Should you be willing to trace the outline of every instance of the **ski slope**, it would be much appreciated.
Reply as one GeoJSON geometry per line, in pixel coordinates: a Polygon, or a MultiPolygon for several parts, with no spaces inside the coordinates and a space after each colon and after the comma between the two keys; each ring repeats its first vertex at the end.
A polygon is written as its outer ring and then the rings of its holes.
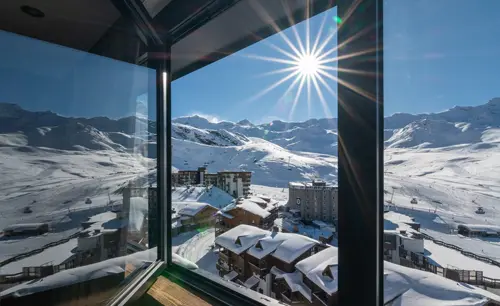
{"type": "Polygon", "coordinates": [[[239,146],[210,146],[186,140],[173,139],[173,166],[179,169],[196,169],[202,166],[206,166],[209,172],[214,172],[226,170],[252,171],[252,183],[270,186],[287,187],[288,182],[294,180],[308,180],[316,176],[329,181],[337,181],[337,158],[334,156],[316,153],[309,153],[290,151],[263,139],[250,137],[248,142],[239,146]]]}
{"type": "Polygon", "coordinates": [[[0,147],[0,167],[2,175],[0,179],[0,232],[7,226],[23,223],[48,223],[50,227],[50,232],[40,236],[6,237],[0,237],[0,261],[21,253],[37,249],[46,244],[63,239],[79,231],[81,227],[81,222],[94,215],[110,209],[112,205],[122,205],[122,195],[115,192],[130,181],[142,176],[148,176],[150,160],[139,155],[134,155],[112,151],[79,152],[58,150],[47,148],[23,147],[0,147]],[[32,213],[24,213],[24,208],[30,206],[32,213]],[[87,198],[91,199],[91,204],[86,203],[87,198]]]}

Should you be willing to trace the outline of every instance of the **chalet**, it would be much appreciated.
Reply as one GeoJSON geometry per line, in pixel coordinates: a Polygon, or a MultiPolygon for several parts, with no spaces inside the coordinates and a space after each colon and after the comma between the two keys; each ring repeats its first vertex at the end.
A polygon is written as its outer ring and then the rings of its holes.
{"type": "Polygon", "coordinates": [[[216,248],[219,248],[219,259],[216,266],[221,276],[232,281],[271,297],[288,302],[304,302],[308,304],[312,303],[311,289],[304,282],[302,273],[295,268],[298,263],[316,253],[329,247],[319,242],[306,236],[289,233],[271,232],[253,226],[245,225],[240,225],[218,236],[215,241],[216,248]]]}
{"type": "Polygon", "coordinates": [[[476,237],[480,236],[485,237],[500,237],[500,226],[487,225],[473,224],[460,224],[457,228],[459,234],[470,237],[476,237]]]}
{"type": "Polygon", "coordinates": [[[216,236],[221,234],[230,229],[242,224],[252,225],[264,229],[270,229],[273,227],[274,221],[278,216],[278,202],[266,197],[252,196],[246,196],[248,197],[238,199],[228,206],[223,209],[217,214],[216,229],[216,236]]]}
{"type": "Polygon", "coordinates": [[[49,231],[49,227],[48,223],[27,223],[25,224],[18,224],[9,226],[3,229],[3,234],[7,237],[11,236],[34,235],[41,235],[46,233],[49,231]]]}
{"type": "Polygon", "coordinates": [[[182,202],[172,202],[172,223],[174,228],[180,228],[177,232],[183,232],[192,230],[197,228],[204,227],[214,226],[216,218],[215,218],[217,211],[219,210],[207,203],[191,201],[184,201],[182,202]]]}

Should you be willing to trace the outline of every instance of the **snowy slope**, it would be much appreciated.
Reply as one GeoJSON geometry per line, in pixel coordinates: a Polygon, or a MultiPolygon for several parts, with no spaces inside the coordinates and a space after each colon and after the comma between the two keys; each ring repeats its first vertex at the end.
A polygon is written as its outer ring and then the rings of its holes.
{"type": "Polygon", "coordinates": [[[395,114],[389,117],[385,118],[386,140],[386,146],[391,148],[430,147],[444,147],[454,145],[485,143],[484,147],[488,147],[492,143],[498,144],[500,139],[500,134],[498,129],[500,128],[500,98],[496,98],[483,105],[471,107],[455,107],[449,110],[439,113],[414,115],[406,114],[395,114]]]}
{"type": "Polygon", "coordinates": [[[250,137],[244,145],[226,147],[205,145],[195,142],[173,139],[173,165],[179,169],[195,169],[206,164],[209,172],[215,172],[225,170],[235,170],[252,171],[252,183],[264,185],[285,187],[290,180],[303,180],[311,178],[316,175],[326,180],[336,181],[337,167],[337,158],[334,156],[310,153],[292,152],[263,139],[250,137]]]}
{"type": "Polygon", "coordinates": [[[232,202],[235,199],[227,193],[220,189],[216,187],[204,188],[206,187],[193,187],[181,186],[176,188],[172,192],[172,201],[183,202],[185,201],[190,202],[196,202],[207,203],[217,208],[222,208],[226,206],[232,202]]]}
{"type": "Polygon", "coordinates": [[[109,151],[84,152],[80,151],[65,151],[45,148],[27,147],[0,147],[0,223],[0,232],[7,226],[22,223],[32,223],[45,222],[50,224],[50,232],[41,236],[32,236],[21,239],[0,239],[0,261],[20,253],[33,250],[51,242],[61,240],[78,231],[82,222],[91,216],[110,208],[110,204],[119,206],[122,202],[122,195],[114,192],[130,181],[149,173],[148,165],[152,161],[139,155],[109,151]],[[27,214],[22,211],[28,205],[33,212],[27,214]],[[84,203],[87,198],[91,198],[92,204],[84,203]]]}

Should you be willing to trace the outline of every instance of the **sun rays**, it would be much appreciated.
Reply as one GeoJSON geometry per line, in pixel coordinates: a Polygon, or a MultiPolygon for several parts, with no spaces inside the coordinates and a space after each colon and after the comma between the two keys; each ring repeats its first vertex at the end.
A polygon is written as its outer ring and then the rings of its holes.
{"type": "MultiPolygon", "coordinates": [[[[364,55],[375,51],[369,50],[341,56],[336,55],[338,49],[346,45],[364,34],[369,29],[364,29],[339,45],[335,41],[338,28],[342,26],[342,19],[336,15],[329,18],[328,12],[324,15],[319,27],[312,34],[309,17],[305,22],[305,38],[300,36],[296,26],[291,27],[293,37],[288,37],[276,24],[272,24],[275,30],[283,40],[286,48],[279,47],[267,41],[262,41],[268,46],[279,53],[278,57],[255,55],[246,55],[248,58],[280,64],[286,66],[265,73],[260,76],[280,75],[279,79],[251,97],[248,101],[255,101],[284,84],[289,83],[283,94],[277,102],[279,103],[292,93],[293,97],[289,103],[289,111],[288,118],[290,122],[301,99],[301,95],[306,97],[308,113],[310,118],[313,105],[312,95],[315,91],[314,100],[319,100],[323,112],[326,117],[332,117],[331,106],[337,104],[336,85],[344,86],[372,100],[372,96],[349,83],[338,78],[337,72],[372,76],[366,72],[349,69],[339,69],[337,65],[338,61],[349,58],[364,55]],[[326,26],[330,31],[324,31],[326,26]]],[[[268,18],[267,13],[257,8],[261,16],[268,18]]],[[[295,23],[290,14],[286,14],[291,24],[295,23]]],[[[352,9],[353,11],[360,1],[354,1],[352,9]]]]}

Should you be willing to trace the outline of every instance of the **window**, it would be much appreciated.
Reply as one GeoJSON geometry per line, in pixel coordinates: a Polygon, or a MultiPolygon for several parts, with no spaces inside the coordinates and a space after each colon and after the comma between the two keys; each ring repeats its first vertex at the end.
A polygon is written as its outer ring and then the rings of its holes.
{"type": "MultiPolygon", "coordinates": [[[[144,67],[80,51],[90,38],[82,32],[76,33],[68,28],[68,32],[56,34],[51,38],[69,39],[66,34],[75,35],[82,40],[78,43],[71,39],[65,41],[73,44],[71,48],[0,30],[0,161],[0,230],[3,234],[0,241],[0,303],[7,305],[33,304],[38,299],[50,299],[53,303],[70,304],[77,300],[91,304],[96,295],[102,300],[108,299],[120,290],[123,283],[129,282],[134,270],[139,271],[156,260],[156,249],[149,249],[148,229],[157,223],[148,212],[152,199],[148,194],[149,185],[156,183],[155,160],[155,149],[150,140],[155,131],[150,128],[154,123],[156,104],[154,96],[148,95],[148,84],[155,71],[144,67]],[[92,288],[85,292],[81,286],[92,288]],[[69,288],[73,294],[65,294],[69,288]]],[[[48,39],[48,33],[38,32],[36,28],[26,27],[26,33],[48,39]]],[[[48,15],[57,12],[55,7],[44,12],[48,15]]],[[[22,13],[17,6],[14,14],[22,13]]],[[[1,4],[1,12],[7,9],[1,4]]],[[[0,22],[2,30],[6,25],[0,22]]]]}
{"type": "MultiPolygon", "coordinates": [[[[408,278],[414,278],[416,269],[427,271],[431,278],[454,287],[457,293],[446,297],[446,303],[460,303],[461,296],[468,295],[471,300],[478,300],[485,297],[470,296],[470,291],[461,289],[460,282],[471,288],[479,287],[491,290],[493,279],[500,279],[498,236],[470,238],[466,231],[458,231],[460,227],[479,231],[496,232],[500,219],[497,210],[498,195],[496,187],[499,177],[496,171],[500,152],[498,137],[500,106],[499,79],[495,77],[500,67],[498,55],[500,44],[490,38],[500,36],[500,22],[494,13],[500,8],[500,2],[486,0],[480,3],[456,0],[451,8],[446,1],[384,1],[385,58],[384,68],[385,106],[384,197],[388,210],[384,215],[384,231],[399,231],[399,240],[405,251],[385,262],[385,270],[404,272],[408,278]],[[473,26],[463,22],[464,18],[475,22],[473,26]],[[397,264],[409,267],[402,269],[397,264]]],[[[395,301],[412,299],[431,300],[431,292],[423,291],[417,296],[402,295],[395,301]]],[[[500,299],[497,295],[485,298],[496,304],[500,299]]],[[[390,286],[397,280],[388,276],[386,285],[390,286]]]]}
{"type": "MultiPolygon", "coordinates": [[[[361,77],[377,73],[374,45],[383,36],[371,26],[382,7],[374,8],[375,0],[335,1],[339,8],[330,9],[333,3],[325,0],[291,1],[196,1],[184,7],[183,1],[126,1],[124,6],[118,1],[75,9],[79,17],[64,9],[66,15],[57,22],[52,17],[56,13],[22,5],[1,7],[0,28],[67,46],[81,58],[68,62],[73,57],[56,51],[40,52],[48,43],[19,48],[3,38],[0,45],[17,47],[5,50],[1,61],[3,94],[8,101],[20,99],[31,113],[50,110],[56,114],[39,113],[34,120],[14,120],[20,111],[16,108],[1,111],[16,128],[0,132],[1,150],[14,152],[5,156],[10,162],[0,164],[10,174],[0,192],[1,218],[22,212],[24,220],[36,216],[38,225],[8,227],[0,241],[21,240],[10,236],[32,235],[47,237],[55,233],[70,240],[75,238],[84,241],[81,256],[69,259],[79,271],[109,271],[102,268],[121,260],[114,268],[121,273],[111,282],[105,278],[101,290],[111,294],[118,291],[118,284],[138,280],[134,263],[151,263],[157,256],[169,265],[163,274],[177,274],[177,280],[187,279],[212,297],[229,295],[234,298],[229,304],[241,305],[244,288],[218,276],[234,277],[230,271],[238,271],[239,282],[254,288],[255,279],[246,274],[245,256],[254,245],[255,235],[262,239],[261,247],[277,246],[268,257],[292,256],[291,252],[280,252],[279,244],[312,243],[301,234],[317,240],[319,221],[282,216],[273,222],[272,230],[253,228],[235,234],[238,218],[227,217],[234,206],[243,205],[264,218],[272,208],[258,205],[270,198],[271,206],[289,205],[288,181],[302,181],[298,194],[308,199],[325,186],[312,182],[321,177],[327,185],[340,181],[340,249],[335,240],[327,241],[328,247],[308,256],[285,272],[294,283],[291,287],[304,289],[265,293],[288,303],[309,302],[317,297],[307,293],[316,286],[303,274],[313,261],[336,266],[338,257],[345,305],[370,305],[377,291],[371,289],[375,279],[374,259],[361,257],[376,249],[376,213],[370,209],[377,206],[375,169],[374,138],[375,117],[369,118],[382,105],[362,100],[380,88],[361,77]],[[218,235],[202,210],[225,216],[231,229],[225,234],[218,235]],[[54,210],[42,218],[58,216],[56,229],[40,218],[36,206],[50,201],[54,210]],[[207,193],[200,174],[202,165],[208,167],[203,177],[215,175],[213,191],[207,193]],[[231,173],[248,171],[248,179],[242,187],[231,173]],[[81,225],[81,233],[74,237],[65,235],[74,222],[81,225]],[[241,21],[213,28],[215,18],[241,21]],[[215,252],[216,242],[227,243],[227,253],[215,252]],[[13,203],[33,196],[38,198],[17,208],[13,203]],[[65,118],[53,124],[45,122],[51,116],[65,118]],[[112,228],[127,223],[127,230],[118,233],[112,228]],[[315,16],[290,28],[290,23],[307,19],[309,15],[315,16]],[[53,197],[54,191],[72,198],[53,197]],[[83,212],[95,209],[89,220],[83,212]],[[82,210],[70,211],[77,201],[82,210]],[[233,37],[239,28],[245,37],[233,37]],[[56,132],[59,137],[53,141],[46,140],[56,132]],[[120,257],[102,261],[112,253],[120,257]],[[233,203],[235,197],[244,198],[242,203],[233,203]],[[156,249],[143,253],[145,245],[156,249]],[[367,276],[362,279],[352,278],[352,274],[367,276]],[[113,241],[127,243],[115,248],[113,241]],[[37,120],[44,121],[42,126],[33,125],[37,120]],[[124,252],[140,253],[125,257],[124,252]],[[265,26],[253,25],[259,19],[265,26]],[[226,18],[236,10],[239,15],[226,18]],[[92,59],[103,61],[94,66],[92,59]],[[219,29],[231,29],[226,35],[219,29]],[[191,225],[190,220],[204,220],[191,225]],[[66,120],[78,122],[64,125],[66,120]],[[283,235],[284,230],[295,235],[283,235]],[[350,243],[348,235],[356,237],[350,243]],[[318,55],[306,50],[315,49],[318,55]]],[[[9,288],[0,295],[28,305],[38,302],[35,294],[19,297],[9,288]]],[[[332,290],[320,296],[322,300],[335,301],[338,292],[332,290]]],[[[32,271],[40,278],[51,264],[44,263],[32,271]]],[[[40,294],[60,295],[55,288],[40,294]]],[[[87,293],[72,295],[70,299],[79,299],[87,293]]],[[[273,301],[259,296],[258,303],[273,301]]],[[[262,275],[269,275],[270,271],[263,268],[262,275]]]]}
{"type": "MultiPolygon", "coordinates": [[[[180,171],[191,170],[206,165],[207,175],[223,175],[224,171],[236,172],[225,177],[241,177],[244,170],[249,172],[249,191],[232,181],[226,180],[224,186],[213,185],[210,197],[202,186],[192,186],[187,193],[181,188],[171,191],[172,202],[192,201],[209,205],[225,213],[238,212],[242,217],[248,212],[266,222],[255,225],[252,218],[240,218],[237,223],[232,221],[226,233],[218,234],[215,227],[181,228],[172,238],[174,250],[217,278],[223,277],[230,278],[233,269],[241,274],[238,280],[250,288],[257,285],[264,287],[266,276],[270,276],[272,268],[281,269],[279,262],[289,262],[286,256],[294,256],[292,261],[312,260],[307,243],[320,244],[321,235],[331,236],[333,224],[327,223],[328,218],[323,216],[333,203],[324,201],[328,188],[337,183],[337,148],[330,143],[337,143],[337,113],[336,84],[337,66],[336,9],[333,8],[202,68],[172,82],[172,166],[180,171]],[[221,254],[204,246],[215,243],[238,253],[242,262],[229,269],[215,264],[221,254]],[[250,255],[274,265],[260,269],[257,279],[250,270],[240,267],[247,267],[250,255]],[[292,210],[303,205],[311,211],[306,220],[298,219],[292,210]],[[279,216],[271,213],[277,205],[287,205],[289,211],[284,210],[279,216]],[[312,222],[320,222],[329,228],[320,231],[312,222]],[[295,245],[295,239],[299,245],[295,246],[297,253],[287,249],[286,244],[295,245]],[[289,190],[289,185],[300,184],[304,189],[289,190]],[[294,240],[287,243],[283,240],[294,240]]],[[[292,301],[313,300],[307,292],[313,290],[313,281],[309,279],[308,290],[293,293],[292,301]]],[[[300,272],[294,262],[286,271],[291,278],[297,279],[300,272]]],[[[336,250],[336,241],[331,240],[323,247],[336,250]]],[[[269,299],[274,294],[281,301],[281,292],[267,292],[269,299]]],[[[318,252],[317,256],[328,256],[318,252]]]]}

